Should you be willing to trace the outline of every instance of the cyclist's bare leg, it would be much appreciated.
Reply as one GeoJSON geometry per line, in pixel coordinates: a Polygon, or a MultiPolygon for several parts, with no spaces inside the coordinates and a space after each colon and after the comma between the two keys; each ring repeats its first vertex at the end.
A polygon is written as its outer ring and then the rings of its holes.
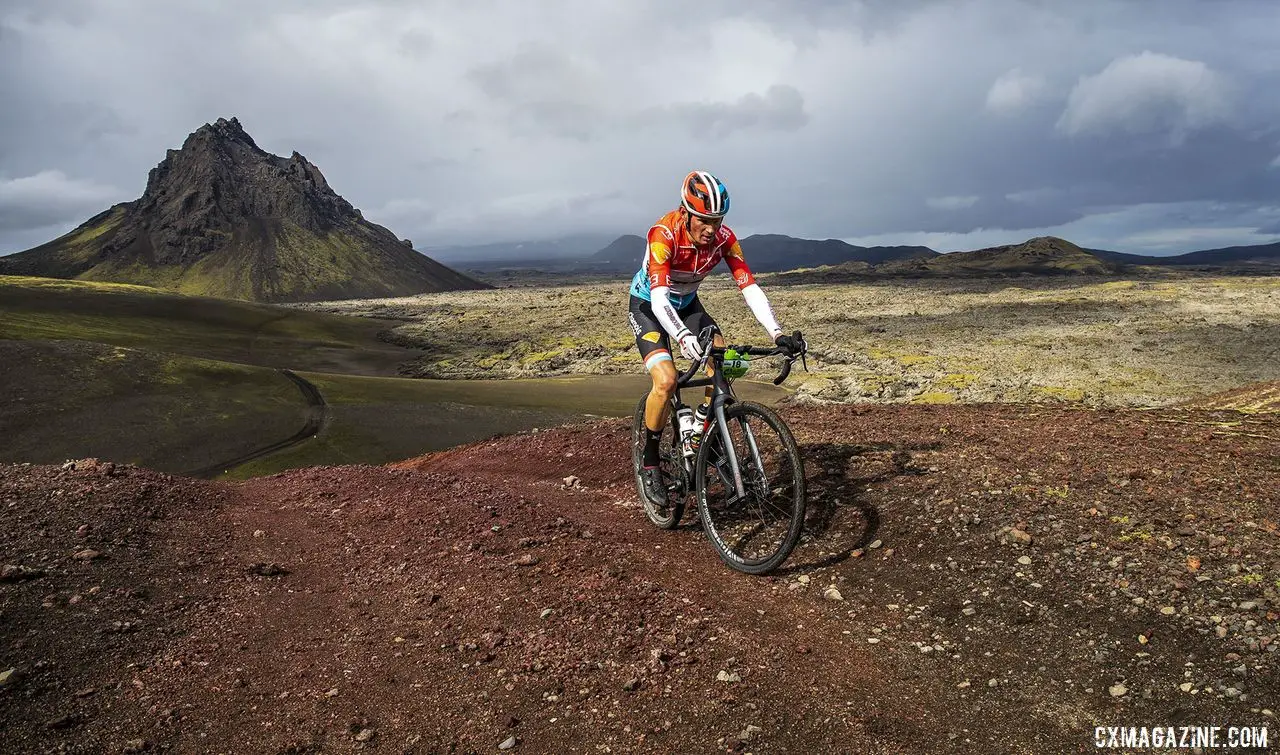
{"type": "Polygon", "coordinates": [[[669,358],[656,362],[650,371],[652,384],[646,404],[645,415],[645,425],[651,432],[660,432],[669,420],[669,400],[676,388],[677,376],[673,362],[669,358]]]}

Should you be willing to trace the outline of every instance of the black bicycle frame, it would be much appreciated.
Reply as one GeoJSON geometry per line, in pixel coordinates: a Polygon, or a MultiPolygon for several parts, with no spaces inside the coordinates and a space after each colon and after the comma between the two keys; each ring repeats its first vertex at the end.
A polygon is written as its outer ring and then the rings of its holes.
{"type": "MultiPolygon", "coordinates": [[[[723,374],[723,357],[728,347],[716,347],[707,343],[704,359],[696,360],[677,380],[675,396],[676,411],[684,405],[679,392],[686,388],[714,386],[711,410],[722,440],[727,463],[732,471],[736,500],[746,496],[736,450],[729,431],[724,408],[737,400],[728,381],[723,374]],[[695,374],[705,367],[709,361],[715,368],[712,377],[693,378],[695,374]]],[[[775,355],[781,353],[776,347],[763,348],[744,346],[735,348],[741,354],[775,355]]],[[[751,452],[759,465],[759,453],[749,429],[745,427],[745,434],[751,447],[751,452]]],[[[774,383],[779,385],[790,372],[791,360],[787,360],[774,383]]]]}
{"type": "Polygon", "coordinates": [[[727,347],[710,347],[704,359],[695,361],[687,371],[678,378],[676,388],[676,410],[685,404],[679,396],[681,389],[714,386],[711,408],[711,412],[721,436],[728,464],[732,471],[736,495],[740,498],[745,495],[739,465],[725,416],[725,407],[736,400],[729,382],[723,375],[723,357],[727,347]],[[692,377],[709,362],[715,367],[712,377],[692,377]]]}

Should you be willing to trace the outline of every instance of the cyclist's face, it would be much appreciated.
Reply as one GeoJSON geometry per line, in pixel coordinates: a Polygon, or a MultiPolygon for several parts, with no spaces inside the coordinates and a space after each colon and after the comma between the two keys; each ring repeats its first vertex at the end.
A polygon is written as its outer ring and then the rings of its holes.
{"type": "Polygon", "coordinates": [[[717,232],[723,223],[723,218],[708,219],[700,218],[687,212],[690,236],[697,245],[706,245],[712,242],[717,232]]]}

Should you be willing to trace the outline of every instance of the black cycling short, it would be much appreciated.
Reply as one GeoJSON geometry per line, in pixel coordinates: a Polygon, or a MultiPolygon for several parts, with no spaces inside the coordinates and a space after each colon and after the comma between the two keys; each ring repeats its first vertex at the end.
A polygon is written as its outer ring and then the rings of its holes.
{"type": "MultiPolygon", "coordinates": [[[[671,348],[668,335],[656,319],[650,302],[632,295],[629,304],[629,322],[635,334],[638,349],[647,369],[651,369],[658,362],[671,359],[671,348]]],[[[677,311],[677,315],[695,336],[705,327],[715,325],[715,321],[703,308],[699,297],[695,297],[689,305],[677,311]]]]}

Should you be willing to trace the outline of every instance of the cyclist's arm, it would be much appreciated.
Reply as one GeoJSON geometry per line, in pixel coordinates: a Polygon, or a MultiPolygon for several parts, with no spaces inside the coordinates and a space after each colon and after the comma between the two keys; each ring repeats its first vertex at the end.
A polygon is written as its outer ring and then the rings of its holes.
{"type": "Polygon", "coordinates": [[[773,340],[783,332],[776,319],[766,296],[755,280],[753,275],[744,258],[739,242],[734,238],[725,259],[740,290],[753,315],[773,340]]]}
{"type": "Polygon", "coordinates": [[[671,261],[674,239],[670,238],[667,229],[656,225],[648,234],[647,268],[649,274],[651,306],[657,320],[672,338],[678,341],[687,331],[671,303],[669,298],[671,261]]]}

